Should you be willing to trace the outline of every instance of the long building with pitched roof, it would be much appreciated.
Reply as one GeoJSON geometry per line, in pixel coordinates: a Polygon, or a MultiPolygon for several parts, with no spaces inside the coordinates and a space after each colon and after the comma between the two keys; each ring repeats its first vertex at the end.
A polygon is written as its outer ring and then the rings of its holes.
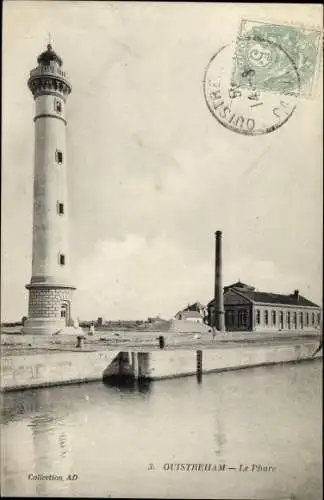
{"type": "MultiPolygon", "coordinates": [[[[257,291],[254,287],[239,281],[224,288],[225,327],[227,331],[258,331],[271,330],[275,331],[312,330],[321,328],[321,307],[304,297],[296,290],[291,294],[286,295],[268,292],[257,291]]],[[[208,303],[208,324],[214,325],[214,299],[208,303]]]]}

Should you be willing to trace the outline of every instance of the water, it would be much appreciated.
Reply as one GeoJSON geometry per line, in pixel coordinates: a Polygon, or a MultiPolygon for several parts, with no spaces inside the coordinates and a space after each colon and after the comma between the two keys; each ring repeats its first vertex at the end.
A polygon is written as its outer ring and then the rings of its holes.
{"type": "Polygon", "coordinates": [[[245,499],[250,498],[271,499],[295,494],[296,500],[319,500],[322,496],[322,361],[267,367],[205,375],[200,383],[193,377],[155,382],[149,386],[132,389],[111,388],[101,383],[93,383],[8,393],[2,395],[2,495],[46,496],[131,497],[245,499]],[[225,471],[183,470],[170,470],[170,464],[224,464],[238,469],[225,471]],[[35,480],[36,474],[62,475],[63,480],[35,480]],[[274,471],[251,471],[252,464],[275,467],[274,471]],[[248,466],[250,471],[239,471],[240,464],[248,466]]]}

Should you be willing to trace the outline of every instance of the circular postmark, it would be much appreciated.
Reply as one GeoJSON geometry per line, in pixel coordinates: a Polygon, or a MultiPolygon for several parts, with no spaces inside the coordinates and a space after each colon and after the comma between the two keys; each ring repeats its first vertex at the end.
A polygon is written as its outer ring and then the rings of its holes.
{"type": "Polygon", "coordinates": [[[203,83],[204,95],[208,108],[217,121],[230,130],[247,135],[259,135],[269,133],[276,130],[289,120],[296,108],[300,79],[296,65],[289,55],[281,46],[270,40],[266,40],[259,36],[245,36],[239,38],[236,44],[227,45],[219,49],[217,53],[213,55],[206,68],[203,83]]]}

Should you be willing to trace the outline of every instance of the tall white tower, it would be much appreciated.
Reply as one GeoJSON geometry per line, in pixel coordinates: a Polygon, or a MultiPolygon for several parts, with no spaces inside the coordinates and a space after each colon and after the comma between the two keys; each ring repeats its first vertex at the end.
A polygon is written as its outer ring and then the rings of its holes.
{"type": "Polygon", "coordinates": [[[30,72],[28,86],[34,96],[35,104],[35,137],[33,219],[32,275],[30,283],[26,287],[29,291],[29,312],[23,328],[23,333],[42,334],[53,334],[69,326],[71,319],[71,301],[74,288],[71,284],[69,260],[68,235],[67,165],[66,140],[66,100],[71,91],[71,86],[62,67],[62,61],[49,44],[46,51],[37,58],[38,66],[30,72]]]}

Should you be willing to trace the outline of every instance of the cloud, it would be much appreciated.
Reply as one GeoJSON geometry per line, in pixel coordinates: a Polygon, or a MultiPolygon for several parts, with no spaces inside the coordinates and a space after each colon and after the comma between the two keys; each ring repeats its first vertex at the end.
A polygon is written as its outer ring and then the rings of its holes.
{"type": "Polygon", "coordinates": [[[159,314],[167,318],[173,316],[177,310],[192,300],[198,300],[201,295],[205,295],[209,287],[212,291],[212,280],[210,263],[198,260],[195,251],[184,252],[182,248],[178,246],[174,240],[163,234],[152,240],[147,240],[141,236],[131,234],[123,241],[102,241],[97,244],[92,255],[88,258],[83,258],[76,270],[76,282],[78,289],[74,302],[75,308],[75,314],[82,318],[88,318],[94,315],[103,316],[107,319],[142,319],[159,314]]]}
{"type": "MultiPolygon", "coordinates": [[[[98,316],[102,316],[106,319],[145,319],[149,316],[160,315],[165,318],[170,318],[181,308],[195,301],[206,303],[213,298],[214,280],[213,250],[203,255],[194,248],[185,248],[164,232],[157,237],[149,240],[140,235],[130,234],[122,241],[101,241],[97,243],[91,256],[83,258],[79,263],[75,272],[77,289],[74,301],[74,315],[82,319],[94,319],[98,316]]],[[[283,273],[273,262],[265,260],[254,261],[251,257],[237,254],[232,260],[224,260],[224,286],[240,279],[262,291],[270,291],[280,293],[290,293],[296,288],[306,292],[302,274],[300,275],[283,273]]]]}

